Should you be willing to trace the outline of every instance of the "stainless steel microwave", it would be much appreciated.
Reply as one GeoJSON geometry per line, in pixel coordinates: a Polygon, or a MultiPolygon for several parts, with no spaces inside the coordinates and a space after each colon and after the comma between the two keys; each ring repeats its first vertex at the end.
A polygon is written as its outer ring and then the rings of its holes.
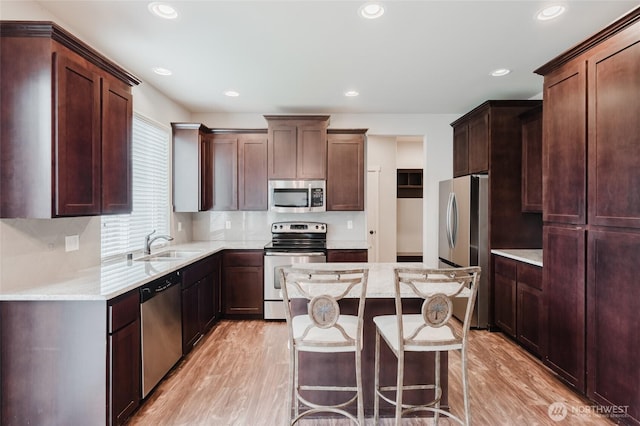
{"type": "Polygon", "coordinates": [[[285,213],[326,212],[326,182],[323,180],[270,180],[268,197],[269,207],[270,211],[285,213]]]}

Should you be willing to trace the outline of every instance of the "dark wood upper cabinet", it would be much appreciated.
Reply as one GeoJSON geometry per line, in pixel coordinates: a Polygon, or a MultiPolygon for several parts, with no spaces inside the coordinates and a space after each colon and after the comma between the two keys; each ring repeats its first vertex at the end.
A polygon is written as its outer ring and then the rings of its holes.
{"type": "Polygon", "coordinates": [[[0,91],[1,118],[0,141],[0,190],[2,197],[0,204],[0,217],[48,218],[62,216],[77,216],[129,212],[131,208],[131,190],[130,155],[132,112],[131,86],[140,81],[55,24],[48,22],[4,21],[0,24],[0,72],[2,76],[0,91]]]}
{"type": "Polygon", "coordinates": [[[489,125],[490,121],[490,110],[484,110],[477,116],[470,119],[468,123],[468,157],[469,174],[481,173],[485,173],[489,171],[489,145],[490,129],[489,125]]]}
{"type": "Polygon", "coordinates": [[[55,68],[53,97],[55,106],[54,149],[55,164],[54,172],[55,216],[95,215],[101,212],[101,151],[100,128],[101,80],[99,74],[73,57],[60,52],[53,54],[55,68]]]}
{"type": "Polygon", "coordinates": [[[256,210],[256,211],[267,210],[268,206],[267,151],[267,135],[263,133],[261,134],[242,134],[239,139],[238,144],[238,198],[239,210],[247,211],[256,210]]]}
{"type": "Polygon", "coordinates": [[[337,133],[329,132],[328,137],[327,176],[327,211],[364,211],[364,194],[365,160],[364,154],[366,130],[354,130],[350,131],[341,131],[337,133]]]}
{"type": "Polygon", "coordinates": [[[624,33],[619,34],[602,43],[588,60],[587,70],[588,80],[588,149],[589,154],[588,177],[588,222],[593,225],[640,228],[640,50],[640,24],[636,23],[634,27],[624,33]]]}
{"type": "Polygon", "coordinates": [[[238,139],[237,135],[231,134],[229,135],[214,135],[212,140],[213,142],[213,210],[233,211],[238,209],[238,139]]]}
{"type": "Polygon", "coordinates": [[[543,221],[572,224],[586,224],[586,67],[584,61],[577,60],[567,64],[545,77],[544,86],[543,131],[543,221]]]}
{"type": "Polygon", "coordinates": [[[522,207],[522,211],[540,213],[542,212],[542,106],[541,106],[525,113],[520,116],[522,127],[522,181],[521,185],[522,207]]]}
{"type": "Polygon", "coordinates": [[[265,115],[268,125],[268,179],[326,179],[327,143],[327,129],[329,116],[281,116],[265,115]]]}
{"type": "Polygon", "coordinates": [[[104,78],[102,82],[103,117],[102,134],[102,164],[107,165],[102,170],[102,213],[119,214],[130,212],[132,207],[131,136],[133,109],[133,99],[130,90],[120,82],[114,79],[104,78]],[[111,167],[112,164],[128,165],[125,167],[111,167]]]}
{"type": "Polygon", "coordinates": [[[468,123],[465,122],[453,127],[453,176],[456,177],[464,176],[469,174],[469,149],[468,123]]]}

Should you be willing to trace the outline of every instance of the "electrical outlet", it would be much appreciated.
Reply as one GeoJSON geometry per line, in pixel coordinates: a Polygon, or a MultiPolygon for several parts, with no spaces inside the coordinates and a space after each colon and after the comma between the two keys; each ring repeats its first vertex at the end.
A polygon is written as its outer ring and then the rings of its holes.
{"type": "Polygon", "coordinates": [[[353,229],[353,222],[352,220],[348,220],[347,223],[347,228],[349,229],[353,229]]]}
{"type": "Polygon", "coordinates": [[[73,235],[71,236],[66,236],[65,239],[65,251],[68,252],[75,251],[79,250],[79,236],[77,235],[73,235]]]}
{"type": "Polygon", "coordinates": [[[231,221],[226,221],[225,224],[225,229],[231,229],[231,221]]]}
{"type": "Polygon", "coordinates": [[[178,232],[182,231],[182,222],[178,222],[177,227],[178,232]]]}

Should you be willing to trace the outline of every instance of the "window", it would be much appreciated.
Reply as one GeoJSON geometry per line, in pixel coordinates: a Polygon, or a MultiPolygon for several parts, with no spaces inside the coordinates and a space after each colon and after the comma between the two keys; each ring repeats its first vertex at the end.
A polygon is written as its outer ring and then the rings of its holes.
{"type": "Polygon", "coordinates": [[[169,196],[169,173],[170,167],[169,160],[170,130],[138,114],[134,114],[133,120],[132,149],[132,197],[133,205],[131,214],[102,216],[101,255],[103,260],[126,253],[141,250],[144,245],[145,236],[155,229],[157,234],[169,234],[170,201],[169,196]]]}

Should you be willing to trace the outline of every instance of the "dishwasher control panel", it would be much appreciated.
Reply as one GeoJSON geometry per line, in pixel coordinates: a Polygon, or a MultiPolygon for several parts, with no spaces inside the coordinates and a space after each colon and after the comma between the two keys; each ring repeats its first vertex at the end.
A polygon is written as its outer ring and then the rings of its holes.
{"type": "Polygon", "coordinates": [[[141,304],[152,298],[156,295],[166,290],[175,285],[181,284],[181,277],[180,272],[173,272],[169,274],[145,284],[140,287],[141,304]]]}

